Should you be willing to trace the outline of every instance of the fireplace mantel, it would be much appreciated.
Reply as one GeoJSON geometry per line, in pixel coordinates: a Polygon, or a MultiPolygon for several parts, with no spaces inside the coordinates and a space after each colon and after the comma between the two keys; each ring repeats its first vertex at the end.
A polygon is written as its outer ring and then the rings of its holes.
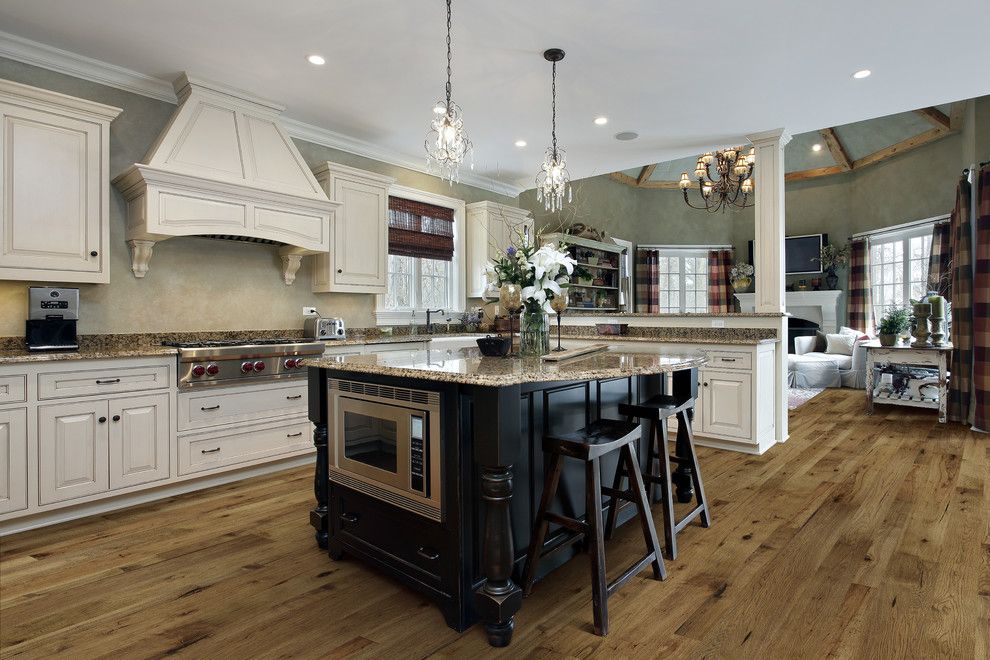
{"type": "MultiPolygon", "coordinates": [[[[786,311],[794,317],[800,317],[820,324],[823,332],[834,332],[838,331],[839,301],[843,291],[837,290],[825,290],[823,291],[787,291],[785,298],[786,311]]],[[[736,293],[735,297],[739,300],[742,312],[752,312],[755,308],[755,293],[736,293]]]]}

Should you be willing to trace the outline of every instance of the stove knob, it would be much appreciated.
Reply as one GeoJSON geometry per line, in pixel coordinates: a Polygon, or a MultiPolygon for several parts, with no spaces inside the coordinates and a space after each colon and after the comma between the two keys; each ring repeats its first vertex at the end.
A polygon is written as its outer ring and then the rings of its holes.
{"type": "Polygon", "coordinates": [[[303,363],[303,358],[300,358],[296,360],[296,368],[300,368],[301,369],[306,367],[303,363]]]}
{"type": "Polygon", "coordinates": [[[255,372],[261,372],[265,370],[266,366],[265,362],[261,361],[255,361],[253,367],[255,372]]]}
{"type": "Polygon", "coordinates": [[[284,365],[286,369],[291,369],[297,367],[298,360],[294,358],[289,358],[285,360],[284,365]]]}
{"type": "Polygon", "coordinates": [[[195,365],[192,369],[192,375],[196,377],[202,377],[206,372],[206,368],[201,365],[195,365]]]}
{"type": "Polygon", "coordinates": [[[254,363],[250,362],[244,362],[241,366],[241,373],[248,373],[253,371],[255,367],[254,368],[254,363]]]}
{"type": "Polygon", "coordinates": [[[208,375],[213,376],[218,375],[220,368],[216,363],[211,363],[206,367],[206,371],[208,375]]]}

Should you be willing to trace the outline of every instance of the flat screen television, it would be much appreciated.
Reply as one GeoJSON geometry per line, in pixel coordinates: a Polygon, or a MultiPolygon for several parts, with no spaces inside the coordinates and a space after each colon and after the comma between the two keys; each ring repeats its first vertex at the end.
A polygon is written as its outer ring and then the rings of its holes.
{"type": "MultiPolygon", "coordinates": [[[[791,236],[785,238],[785,274],[817,274],[823,272],[819,260],[821,248],[828,243],[828,234],[811,234],[809,235],[791,236]]],[[[754,241],[750,240],[749,244],[750,262],[757,266],[754,259],[754,241]]]]}

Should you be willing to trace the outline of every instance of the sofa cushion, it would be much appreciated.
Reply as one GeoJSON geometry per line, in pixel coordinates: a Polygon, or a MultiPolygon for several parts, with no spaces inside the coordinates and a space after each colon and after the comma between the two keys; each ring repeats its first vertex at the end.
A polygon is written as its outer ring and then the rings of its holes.
{"type": "Polygon", "coordinates": [[[841,333],[839,334],[826,334],[827,347],[825,353],[832,355],[852,356],[854,346],[857,340],[857,335],[841,333]]]}
{"type": "Polygon", "coordinates": [[[788,364],[789,370],[794,370],[797,364],[808,363],[834,363],[839,370],[847,370],[851,368],[853,360],[851,355],[827,354],[823,352],[810,352],[800,355],[796,355],[792,354],[788,355],[788,364]]]}

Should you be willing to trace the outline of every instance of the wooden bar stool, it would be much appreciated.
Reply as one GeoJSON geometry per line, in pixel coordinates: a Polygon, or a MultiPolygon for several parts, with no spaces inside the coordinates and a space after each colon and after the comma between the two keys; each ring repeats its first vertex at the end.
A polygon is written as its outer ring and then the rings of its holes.
{"type": "MultiPolygon", "coordinates": [[[[663,503],[665,544],[668,558],[674,560],[677,555],[676,535],[699,516],[703,527],[710,527],[711,520],[695,449],[690,411],[693,412],[695,399],[679,399],[669,395],[657,395],[640,404],[619,404],[618,412],[630,419],[637,418],[649,421],[649,443],[648,458],[649,472],[641,478],[651,484],[651,495],[655,489],[659,491],[659,501],[663,503]],[[693,484],[694,497],[698,504],[680,520],[675,519],[672,483],[671,463],[677,464],[684,479],[693,484]],[[670,454],[668,444],[668,418],[677,415],[678,431],[675,455],[670,454]]],[[[615,528],[618,514],[624,504],[614,498],[609,504],[606,532],[606,538],[610,538],[615,528]]],[[[624,476],[628,476],[620,464],[617,468],[612,489],[618,489],[624,476]]],[[[686,489],[688,498],[678,498],[684,503],[692,501],[690,489],[686,489]]]]}
{"type": "Polygon", "coordinates": [[[648,565],[652,566],[654,579],[666,579],[666,573],[635,449],[642,430],[639,425],[628,421],[602,419],[569,434],[544,436],[543,450],[549,459],[548,470],[529,548],[523,581],[523,595],[528,596],[531,591],[538,561],[582,538],[586,540],[591,563],[595,635],[605,636],[608,631],[607,599],[619,588],[648,565]],[[606,584],[604,545],[605,538],[602,522],[602,492],[614,499],[620,499],[633,503],[637,508],[648,553],[627,569],[612,583],[606,584]],[[564,456],[585,461],[586,489],[586,522],[548,511],[554,500],[561,476],[564,456]],[[619,463],[625,462],[631,488],[624,491],[601,486],[600,458],[617,449],[620,453],[619,463]],[[571,531],[545,544],[549,523],[557,524],[571,531]]]}

